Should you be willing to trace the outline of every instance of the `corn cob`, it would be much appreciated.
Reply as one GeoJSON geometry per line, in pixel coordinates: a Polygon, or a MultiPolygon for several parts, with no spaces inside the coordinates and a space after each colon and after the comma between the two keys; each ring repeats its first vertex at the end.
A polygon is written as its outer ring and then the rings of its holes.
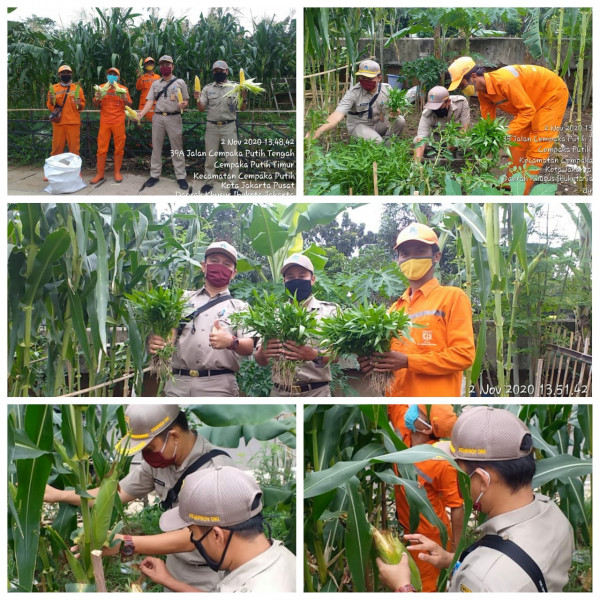
{"type": "Polygon", "coordinates": [[[238,109],[240,109],[244,101],[243,90],[256,94],[266,91],[261,87],[261,83],[254,83],[255,78],[247,79],[242,69],[240,69],[240,84],[231,84],[232,89],[224,96],[226,97],[237,93],[238,98],[238,109]]]}
{"type": "Polygon", "coordinates": [[[74,92],[74,99],[77,100],[79,99],[80,95],[80,84],[78,83],[74,92]]]}
{"type": "Polygon", "coordinates": [[[54,88],[52,84],[50,84],[49,87],[49,95],[52,102],[53,104],[55,101],[55,95],[54,88]]]}
{"type": "Polygon", "coordinates": [[[131,107],[127,106],[125,106],[125,112],[127,116],[133,120],[139,121],[138,117],[137,112],[132,109],[131,107]]]}
{"type": "Polygon", "coordinates": [[[99,92],[101,94],[101,98],[104,98],[108,91],[109,84],[108,83],[102,86],[96,85],[94,87],[95,92],[99,92]]]}
{"type": "Polygon", "coordinates": [[[418,568],[413,558],[397,536],[389,531],[380,531],[374,527],[371,527],[371,533],[376,548],[380,558],[387,564],[397,564],[401,561],[402,554],[406,553],[408,557],[412,585],[417,591],[421,591],[422,585],[420,573],[418,568]]]}
{"type": "Polygon", "coordinates": [[[195,76],[195,88],[194,88],[196,92],[201,92],[201,86],[200,81],[198,76],[195,76]]]}
{"type": "Polygon", "coordinates": [[[143,70],[144,62],[143,64],[143,60],[141,57],[139,63],[140,70],[143,70]]]}
{"type": "Polygon", "coordinates": [[[239,79],[241,80],[239,81],[240,85],[243,85],[245,81],[245,76],[243,68],[240,68],[239,79]]]}
{"type": "Polygon", "coordinates": [[[178,87],[177,91],[177,95],[178,101],[179,103],[183,103],[183,99],[182,94],[180,89],[178,87]]]}

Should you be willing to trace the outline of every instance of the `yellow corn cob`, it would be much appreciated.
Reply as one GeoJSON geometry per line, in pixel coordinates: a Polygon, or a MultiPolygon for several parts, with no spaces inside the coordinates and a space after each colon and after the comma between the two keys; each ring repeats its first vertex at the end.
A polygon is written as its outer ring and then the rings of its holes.
{"type": "Polygon", "coordinates": [[[371,534],[379,556],[386,564],[397,564],[401,561],[402,554],[406,553],[408,556],[409,566],[411,574],[411,583],[416,590],[420,591],[422,587],[421,577],[417,566],[413,558],[397,536],[389,531],[380,531],[374,527],[371,527],[371,534]]]}
{"type": "Polygon", "coordinates": [[[131,108],[129,106],[125,106],[125,111],[126,115],[132,119],[137,121],[138,120],[138,116],[136,111],[135,111],[131,108]]]}
{"type": "Polygon", "coordinates": [[[77,100],[79,99],[80,95],[80,87],[79,83],[78,83],[74,92],[74,99],[77,100]]]}
{"type": "Polygon", "coordinates": [[[240,68],[239,79],[241,80],[239,81],[240,85],[243,85],[245,80],[245,76],[243,68],[240,68]]]}
{"type": "Polygon", "coordinates": [[[178,101],[179,103],[183,103],[183,99],[182,94],[180,89],[178,87],[177,91],[177,95],[178,101]]]}
{"type": "Polygon", "coordinates": [[[200,81],[198,76],[195,76],[195,88],[194,88],[196,92],[201,92],[201,86],[200,81]]]}
{"type": "Polygon", "coordinates": [[[52,84],[50,84],[49,87],[49,92],[50,98],[54,104],[55,98],[55,94],[54,89],[52,84]]]}
{"type": "Polygon", "coordinates": [[[143,60],[144,59],[140,58],[139,65],[139,66],[142,71],[143,67],[143,60]]]}

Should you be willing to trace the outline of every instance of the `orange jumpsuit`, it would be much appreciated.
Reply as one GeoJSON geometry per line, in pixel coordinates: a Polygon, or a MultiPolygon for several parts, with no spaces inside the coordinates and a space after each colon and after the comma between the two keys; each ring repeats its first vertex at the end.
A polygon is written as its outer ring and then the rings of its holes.
{"type": "MultiPolygon", "coordinates": [[[[141,111],[144,107],[146,103],[146,98],[151,86],[154,81],[161,78],[160,75],[153,72],[146,72],[136,80],[136,89],[140,91],[139,107],[137,109],[141,111]]],[[[147,113],[145,118],[151,122],[154,111],[152,110],[147,113]]]]}
{"type": "MultiPolygon", "coordinates": [[[[512,140],[520,145],[511,147],[513,170],[528,165],[535,168],[531,174],[537,173],[548,158],[555,140],[558,135],[569,97],[567,86],[559,76],[545,68],[533,65],[514,65],[504,67],[484,75],[487,91],[478,93],[482,117],[495,118],[497,108],[515,116],[508,129],[512,140]]],[[[529,188],[533,185],[533,181],[528,179],[529,188]]]]}
{"type": "Polygon", "coordinates": [[[53,128],[52,149],[51,155],[54,156],[63,153],[66,143],[69,151],[79,156],[80,146],[80,132],[81,122],[80,111],[84,109],[85,105],[85,100],[83,89],[80,88],[79,98],[81,103],[79,110],[74,100],[74,92],[77,87],[77,83],[71,83],[68,88],[59,83],[53,85],[55,97],[53,102],[50,96],[50,91],[47,95],[47,106],[50,111],[54,110],[56,105],[62,106],[64,101],[60,123],[52,123],[53,128]],[[64,96],[66,92],[68,95],[66,101],[64,96]]]}
{"type": "Polygon", "coordinates": [[[113,138],[114,148],[114,157],[123,156],[126,136],[125,133],[125,99],[131,104],[131,100],[127,87],[117,84],[121,89],[125,90],[124,100],[116,94],[115,88],[110,87],[108,92],[100,102],[100,126],[97,141],[97,157],[106,156],[109,146],[111,134],[113,138]]]}
{"type": "MultiPolygon", "coordinates": [[[[452,529],[445,507],[454,508],[462,507],[464,503],[459,493],[457,470],[443,458],[434,458],[415,464],[419,485],[425,489],[428,498],[435,512],[445,525],[448,537],[446,549],[450,550],[452,539],[452,529]]],[[[414,532],[410,530],[409,505],[403,487],[394,485],[398,521],[403,527],[406,533],[419,533],[441,545],[441,538],[438,528],[430,523],[421,514],[418,525],[414,532]]],[[[441,571],[426,561],[419,560],[416,553],[411,553],[417,564],[421,575],[423,585],[422,592],[437,592],[437,580],[441,571]]],[[[388,410],[391,422],[395,429],[401,431],[404,426],[404,414],[409,405],[389,405],[388,410]]],[[[440,443],[433,440],[429,444],[436,446],[440,443]]]]}
{"type": "Polygon", "coordinates": [[[390,311],[404,308],[413,323],[422,326],[411,330],[412,339],[392,340],[391,350],[404,353],[408,356],[408,367],[394,372],[394,380],[387,395],[393,397],[413,397],[417,396],[444,397],[461,395],[462,373],[473,364],[475,353],[472,322],[472,310],[466,294],[459,288],[442,285],[434,278],[422,286],[411,295],[409,287],[399,300],[390,307],[390,311]]]}

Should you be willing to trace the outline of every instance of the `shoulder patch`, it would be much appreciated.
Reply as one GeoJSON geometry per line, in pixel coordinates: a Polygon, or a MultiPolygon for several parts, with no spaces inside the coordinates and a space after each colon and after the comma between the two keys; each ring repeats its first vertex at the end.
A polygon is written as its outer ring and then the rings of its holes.
{"type": "Polygon", "coordinates": [[[472,590],[471,590],[466,586],[463,584],[461,584],[460,587],[460,592],[467,593],[472,593],[472,590]]]}

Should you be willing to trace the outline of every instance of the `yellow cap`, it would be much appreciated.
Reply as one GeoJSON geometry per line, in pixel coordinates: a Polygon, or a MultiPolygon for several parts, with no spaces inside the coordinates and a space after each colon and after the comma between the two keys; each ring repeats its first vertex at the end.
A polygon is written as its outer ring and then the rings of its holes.
{"type": "Polygon", "coordinates": [[[398,234],[394,248],[397,249],[402,244],[408,241],[419,241],[430,245],[439,244],[438,238],[432,228],[420,223],[412,223],[398,234]]]}
{"type": "Polygon", "coordinates": [[[448,87],[448,91],[452,91],[458,87],[464,76],[467,73],[475,66],[474,60],[470,57],[465,56],[457,59],[449,66],[448,71],[450,74],[452,82],[448,87]]]}

